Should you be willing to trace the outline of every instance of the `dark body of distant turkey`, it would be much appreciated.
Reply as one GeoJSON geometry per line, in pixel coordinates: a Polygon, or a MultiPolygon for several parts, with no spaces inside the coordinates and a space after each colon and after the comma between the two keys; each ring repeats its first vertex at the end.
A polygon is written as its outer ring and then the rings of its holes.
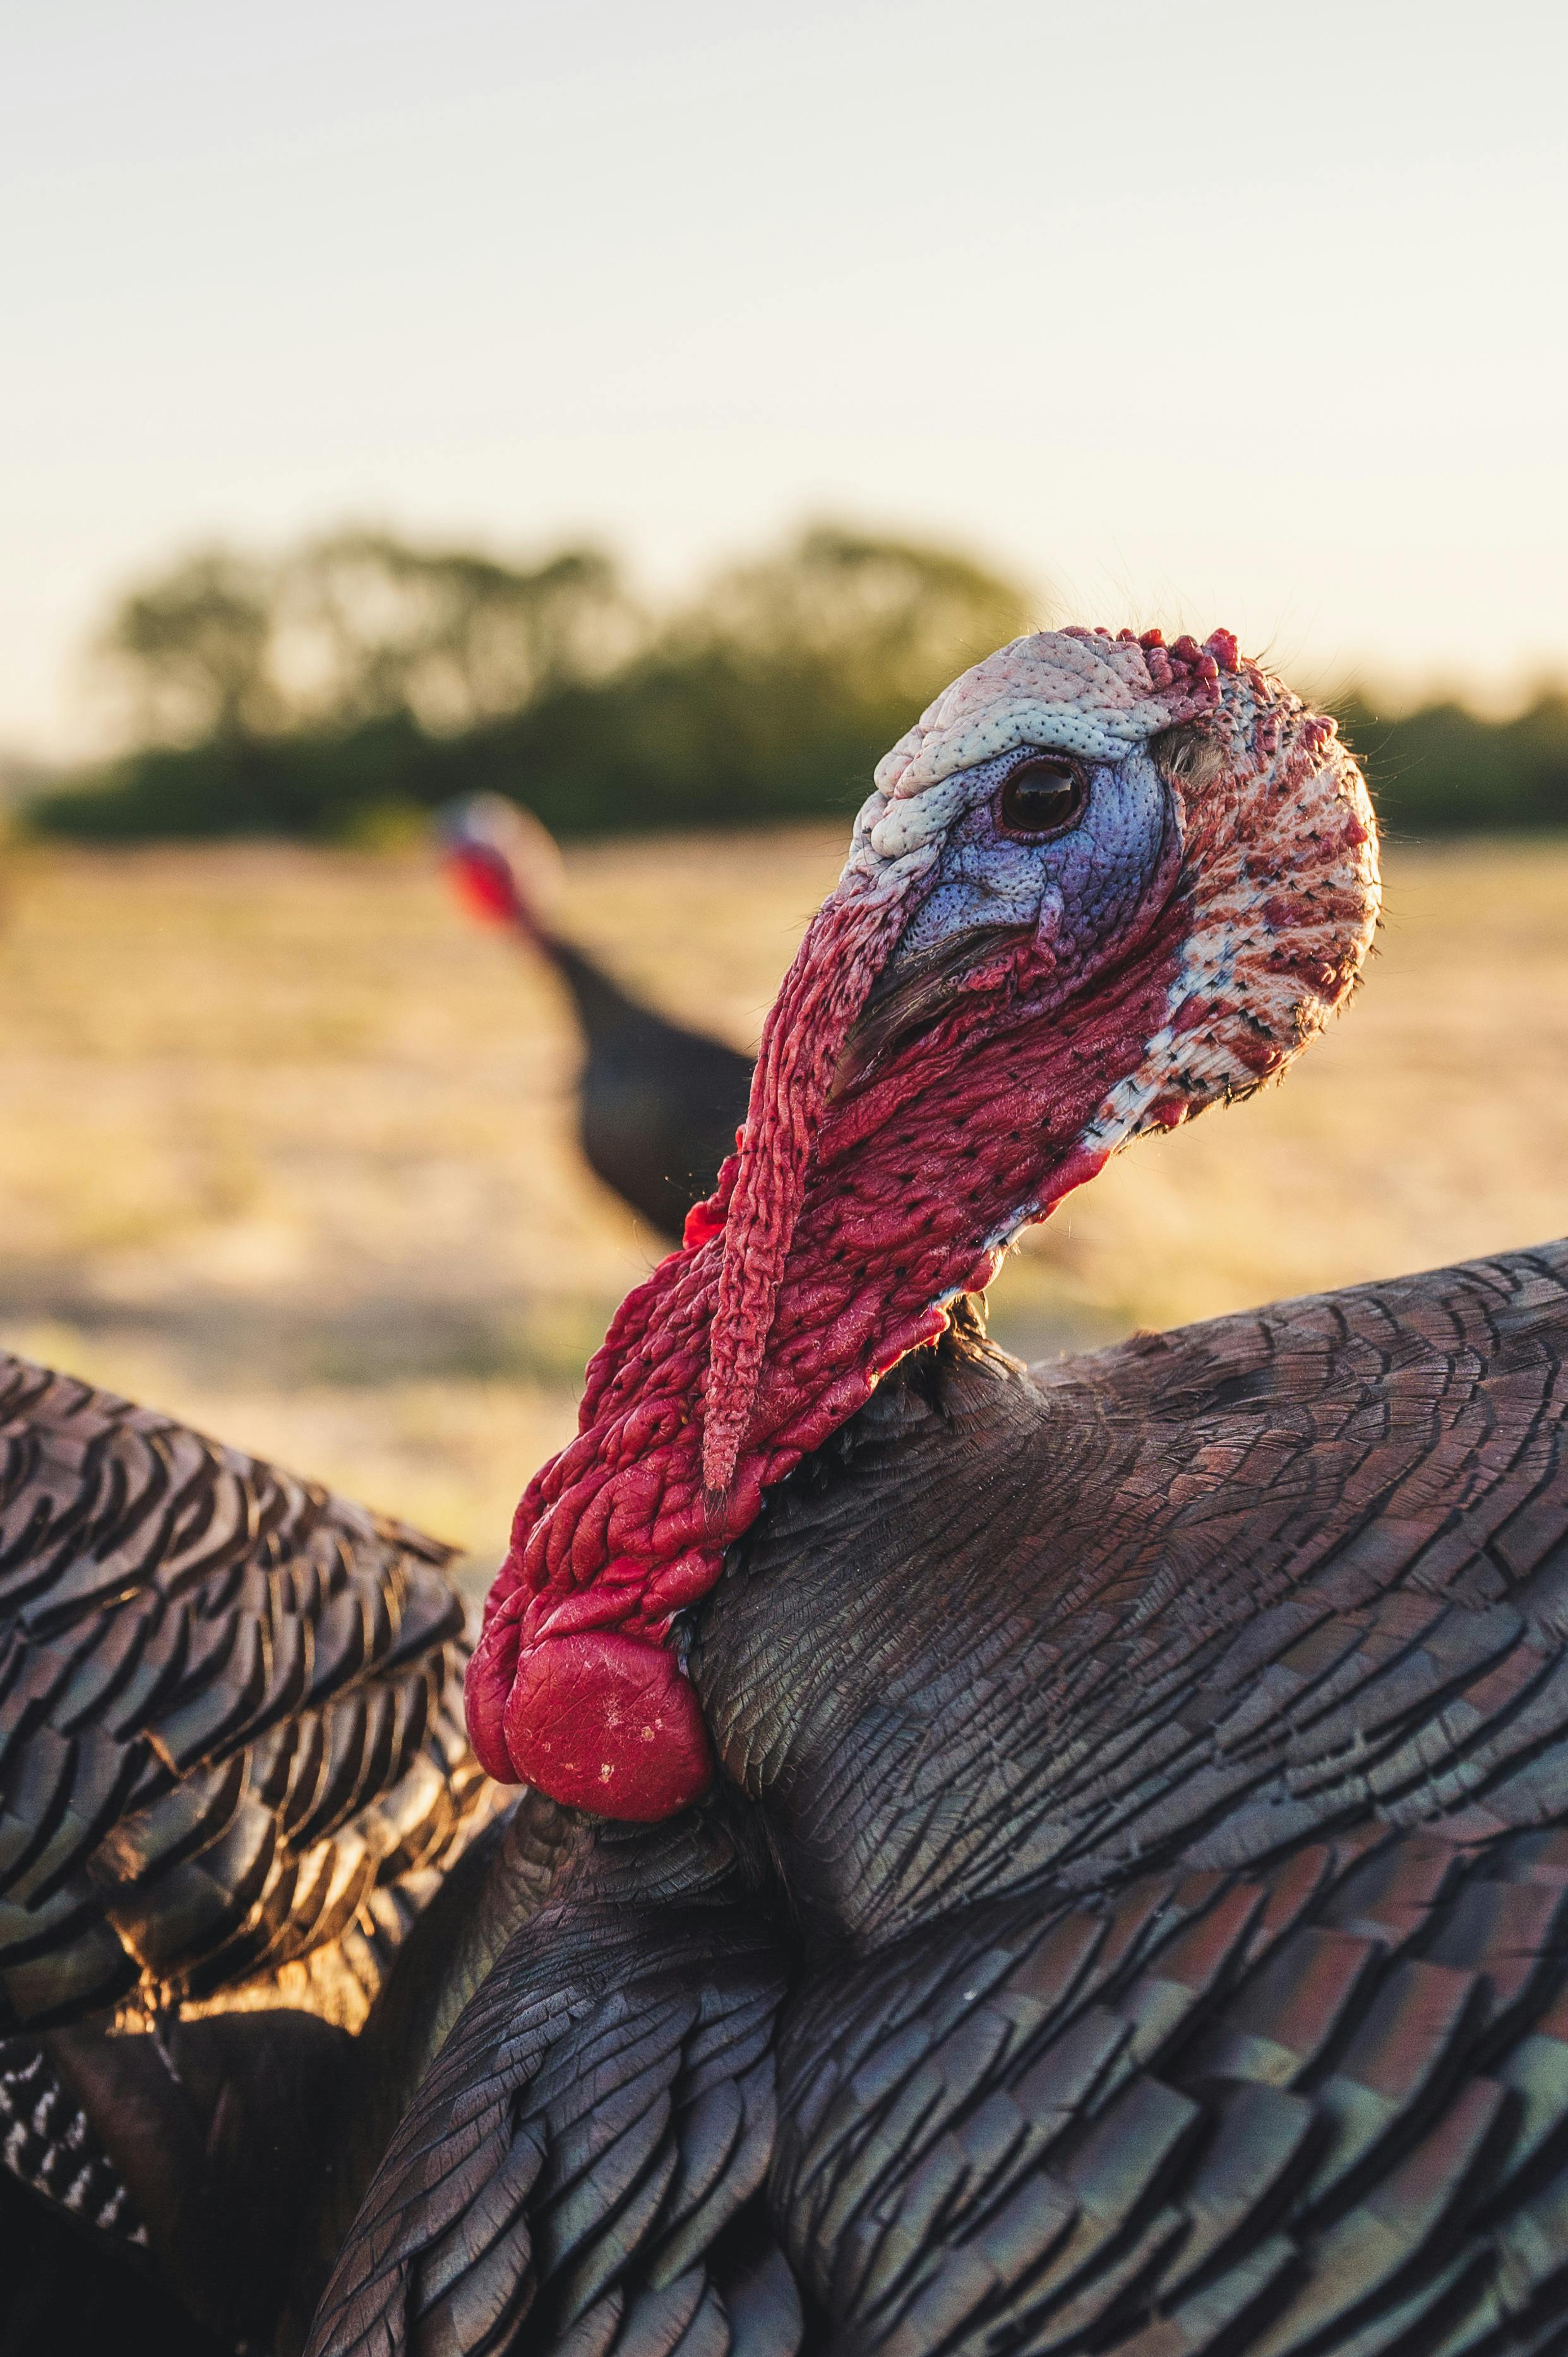
{"type": "Polygon", "coordinates": [[[752,1075],[752,1060],[714,1038],[672,1022],[625,990],[579,948],[548,933],[541,942],[571,995],[585,1049],[577,1082],[577,1120],[584,1156],[598,1178],[663,1236],[678,1242],[688,1209],[711,1192],[720,1164],[735,1148],[736,1131],[746,1116],[752,1075]]]}
{"type": "Polygon", "coordinates": [[[524,811],[496,795],[481,794],[454,802],[437,816],[437,831],[453,878],[468,907],[487,922],[499,923],[551,965],[570,996],[585,1050],[575,1082],[576,1126],[585,1158],[598,1178],[667,1241],[679,1243],[688,1209],[707,1195],[747,1113],[752,1060],[717,1039],[674,1022],[629,992],[554,923],[553,902],[559,880],[559,856],[548,833],[524,811]]]}

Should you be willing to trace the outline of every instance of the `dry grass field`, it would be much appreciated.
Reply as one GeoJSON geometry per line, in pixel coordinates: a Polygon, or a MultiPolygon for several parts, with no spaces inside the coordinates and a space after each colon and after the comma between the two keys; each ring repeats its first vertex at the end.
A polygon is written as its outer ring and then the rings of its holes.
{"type": "MultiPolygon", "coordinates": [[[[525,1475],[571,1429],[575,1379],[616,1299],[649,1264],[651,1242],[579,1167],[569,1129],[574,1046],[554,986],[497,938],[467,928],[423,857],[253,847],[103,854],[15,853],[0,873],[0,1341],[148,1399],[493,1555],[525,1475]]],[[[1015,1256],[992,1303],[998,1331],[1032,1355],[1288,1294],[1534,1241],[1568,1228],[1568,845],[1468,844],[1391,852],[1381,952],[1351,1013],[1282,1090],[1127,1156],[1015,1256]]],[[[737,840],[627,841],[571,855],[569,919],[585,940],[663,1004],[749,1045],[805,919],[837,869],[841,832],[814,828],[737,840]]]]}

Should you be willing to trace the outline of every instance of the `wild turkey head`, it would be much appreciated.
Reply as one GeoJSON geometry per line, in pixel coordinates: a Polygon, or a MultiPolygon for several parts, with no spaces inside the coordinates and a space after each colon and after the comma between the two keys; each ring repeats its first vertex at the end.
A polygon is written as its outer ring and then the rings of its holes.
{"type": "Polygon", "coordinates": [[[754,1521],[764,1493],[858,1408],[890,1365],[941,1331],[952,1299],[989,1283],[1010,1240],[1144,1130],[1170,1126],[1283,1071],[1353,985],[1379,909],[1374,821],[1361,779],[1333,728],[1217,632],[1205,644],[1069,630],[1021,639],[962,675],[880,765],[841,881],[814,920],[768,1021],[741,1145],[676,1253],[626,1300],[588,1372],[577,1438],[529,1485],[468,1676],[470,1731],[488,1770],[609,1815],[653,1820],[696,1799],[713,1774],[707,1732],[671,1642],[677,1615],[712,1587],[727,1545],[754,1521]]]}

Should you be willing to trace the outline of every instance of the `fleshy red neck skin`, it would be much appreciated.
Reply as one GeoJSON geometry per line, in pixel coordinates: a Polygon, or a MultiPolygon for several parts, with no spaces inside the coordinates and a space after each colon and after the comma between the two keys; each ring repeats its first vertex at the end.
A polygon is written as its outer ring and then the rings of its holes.
{"type": "Polygon", "coordinates": [[[709,1743],[692,1688],[666,1643],[673,1616],[714,1585],[726,1547],[754,1522],[765,1493],[862,1406],[882,1372],[944,1327],[943,1299],[985,1286],[1015,1227],[1095,1174],[1105,1157],[1075,1148],[1112,1077],[1133,1070],[1165,1006],[1185,931],[1167,862],[1129,955],[1047,1017],[1051,968],[1026,947],[908,1052],[827,1110],[816,1139],[741,1447],[727,1490],[717,1498],[703,1487],[704,1384],[736,1167],[728,1164],[714,1199],[693,1213],[686,1243],[627,1299],[589,1369],[577,1437],[533,1480],[521,1501],[468,1677],[469,1726],[488,1771],[607,1814],[653,1820],[697,1799],[713,1774],[709,1743]]]}

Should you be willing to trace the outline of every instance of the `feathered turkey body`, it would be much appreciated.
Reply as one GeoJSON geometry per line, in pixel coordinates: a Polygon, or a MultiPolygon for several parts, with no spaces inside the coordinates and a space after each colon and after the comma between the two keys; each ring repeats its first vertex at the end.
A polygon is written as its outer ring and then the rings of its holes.
{"type": "Polygon", "coordinates": [[[110,2330],[127,2351],[209,2350],[269,2335],[344,2061],[408,1929],[494,1803],[461,1727],[462,1608],[445,1574],[452,1550],[91,1386],[0,1355],[0,2351],[73,2357],[110,2330]],[[184,2318],[113,2282],[122,2257],[177,2287],[184,2318]],[[16,2185],[48,2202],[48,2214],[17,2207],[16,2185]]]}

